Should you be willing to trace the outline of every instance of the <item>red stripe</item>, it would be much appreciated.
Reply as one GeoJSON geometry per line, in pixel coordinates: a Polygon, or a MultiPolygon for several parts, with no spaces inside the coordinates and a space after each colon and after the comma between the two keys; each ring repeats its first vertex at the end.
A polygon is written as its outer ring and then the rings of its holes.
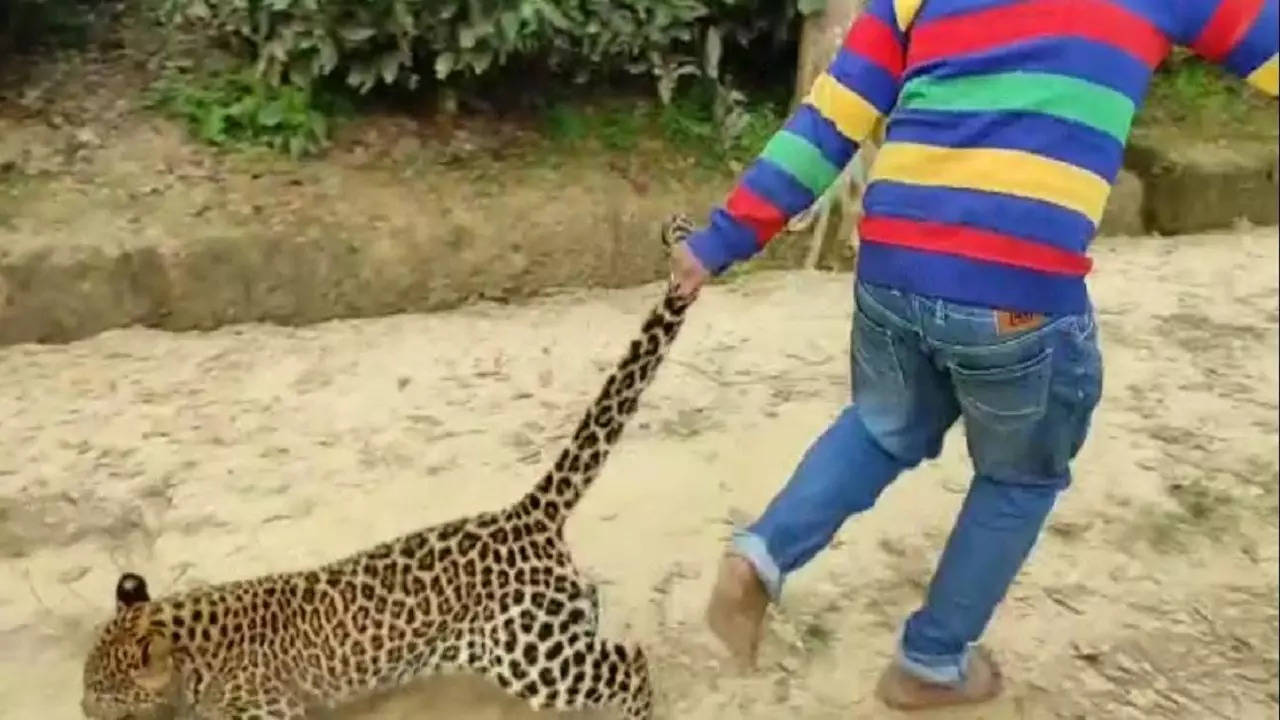
{"type": "Polygon", "coordinates": [[[1153,68],[1168,54],[1169,40],[1152,23],[1108,0],[1035,0],[1031,2],[1020,2],[921,24],[914,28],[908,50],[907,65],[913,66],[943,57],[986,50],[1023,41],[1054,36],[1075,36],[1111,45],[1128,52],[1153,68]]]}
{"type": "Polygon", "coordinates": [[[876,242],[904,247],[922,251],[941,253],[1061,275],[1078,276],[1086,275],[1092,267],[1092,260],[1086,256],[1039,243],[1001,234],[963,226],[880,216],[867,216],[860,222],[859,235],[876,242]]]}
{"type": "Polygon", "coordinates": [[[1192,50],[1209,60],[1217,63],[1226,57],[1248,31],[1261,10],[1264,0],[1222,0],[1200,34],[1192,44],[1192,50]]]}
{"type": "Polygon", "coordinates": [[[744,185],[738,185],[730,195],[726,203],[726,211],[735,218],[753,229],[756,235],[757,244],[762,247],[783,228],[786,218],[782,211],[771,205],[744,185]]]}
{"type": "Polygon", "coordinates": [[[902,46],[894,29],[877,16],[868,13],[860,15],[853,24],[846,36],[843,45],[846,50],[867,59],[886,70],[895,79],[900,78],[903,71],[904,61],[902,46]]]}

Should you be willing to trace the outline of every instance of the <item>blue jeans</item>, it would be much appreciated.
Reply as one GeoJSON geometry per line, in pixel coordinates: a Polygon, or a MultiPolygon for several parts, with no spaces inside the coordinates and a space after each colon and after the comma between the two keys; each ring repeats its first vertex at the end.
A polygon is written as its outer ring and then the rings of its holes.
{"type": "Polygon", "coordinates": [[[771,596],[777,599],[785,576],[802,566],[827,544],[848,517],[870,508],[883,490],[903,471],[939,454],[945,432],[961,417],[975,474],[922,605],[902,628],[897,659],[904,669],[926,681],[954,685],[964,681],[970,647],[977,641],[1029,553],[1058,494],[1070,481],[1070,463],[1083,443],[1102,388],[1102,366],[1093,314],[1042,316],[1018,328],[991,309],[958,304],[858,282],[851,345],[854,400],[808,450],[789,481],[755,524],[735,534],[734,551],[752,562],[771,596]]]}

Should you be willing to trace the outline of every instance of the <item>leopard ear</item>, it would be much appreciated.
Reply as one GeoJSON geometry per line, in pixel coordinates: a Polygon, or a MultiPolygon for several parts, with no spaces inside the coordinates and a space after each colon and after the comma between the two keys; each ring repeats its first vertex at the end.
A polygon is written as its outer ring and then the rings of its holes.
{"type": "Polygon", "coordinates": [[[137,574],[126,572],[120,576],[115,590],[117,610],[122,610],[137,604],[151,601],[145,578],[137,574]]]}

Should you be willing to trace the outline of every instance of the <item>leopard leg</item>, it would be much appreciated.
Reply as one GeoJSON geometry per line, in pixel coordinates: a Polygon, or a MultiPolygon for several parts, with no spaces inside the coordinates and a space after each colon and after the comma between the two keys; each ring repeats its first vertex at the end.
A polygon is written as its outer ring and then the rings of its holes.
{"type": "Polygon", "coordinates": [[[306,720],[306,709],[304,704],[295,698],[287,696],[281,696],[259,701],[249,700],[219,703],[218,707],[207,707],[196,710],[195,717],[199,720],[306,720]]]}
{"type": "Polygon", "coordinates": [[[582,701],[574,707],[581,709],[592,707],[614,707],[628,720],[650,720],[653,712],[653,689],[646,655],[638,645],[593,638],[588,656],[593,670],[592,680],[582,695],[582,701]],[[601,694],[598,699],[594,698],[592,689],[601,694]]]}
{"type": "Polygon", "coordinates": [[[215,684],[192,709],[194,717],[198,720],[304,720],[308,712],[303,701],[291,692],[280,681],[259,677],[250,679],[236,678],[215,684]]]}
{"type": "Polygon", "coordinates": [[[653,693],[645,655],[639,647],[600,639],[581,615],[570,616],[573,606],[563,614],[544,618],[535,627],[555,629],[551,634],[516,630],[513,637],[510,625],[501,633],[502,637],[495,647],[500,649],[490,656],[486,674],[510,693],[527,701],[534,709],[581,710],[600,708],[615,708],[628,720],[650,720],[652,712],[653,693]],[[565,622],[572,616],[577,622],[565,622]]]}

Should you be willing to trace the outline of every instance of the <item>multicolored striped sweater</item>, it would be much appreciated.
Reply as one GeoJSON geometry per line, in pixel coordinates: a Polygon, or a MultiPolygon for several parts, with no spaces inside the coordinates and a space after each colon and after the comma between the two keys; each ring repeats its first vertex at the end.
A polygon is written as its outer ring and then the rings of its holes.
{"type": "Polygon", "coordinates": [[[689,241],[690,250],[713,274],[752,256],[831,185],[864,141],[883,119],[886,138],[873,163],[865,195],[857,270],[860,280],[959,302],[1023,312],[1080,313],[1089,305],[1084,280],[1092,265],[1087,251],[1119,169],[1132,119],[1144,98],[1153,71],[1175,43],[1187,46],[1273,97],[1277,96],[1277,0],[869,0],[835,57],[806,98],[745,172],[725,203],[689,241]]]}

